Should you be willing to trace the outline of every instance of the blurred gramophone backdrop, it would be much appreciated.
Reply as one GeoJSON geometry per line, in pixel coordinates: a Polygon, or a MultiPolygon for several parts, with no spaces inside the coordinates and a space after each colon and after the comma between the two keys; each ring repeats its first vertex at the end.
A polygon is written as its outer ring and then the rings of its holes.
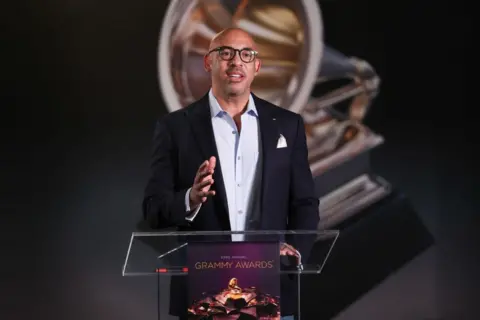
{"type": "Polygon", "coordinates": [[[311,168],[316,180],[322,218],[320,228],[339,228],[342,233],[322,279],[309,281],[305,310],[310,319],[473,319],[474,273],[478,262],[473,240],[474,202],[473,139],[465,118],[472,115],[464,111],[468,92],[463,69],[470,23],[466,8],[459,2],[453,7],[426,1],[392,3],[379,1],[198,0],[82,1],[33,4],[5,17],[6,26],[3,97],[14,112],[14,120],[4,124],[2,164],[2,210],[9,223],[2,223],[6,258],[4,267],[2,318],[15,319],[45,315],[52,319],[156,319],[156,281],[151,278],[121,278],[121,270],[131,232],[138,228],[143,190],[149,171],[149,159],[154,123],[160,115],[181,108],[207,91],[209,83],[200,61],[214,32],[235,24],[254,34],[264,65],[252,88],[258,95],[301,114],[305,120],[311,168]],[[10,223],[18,224],[21,228],[9,228],[10,223]]]}

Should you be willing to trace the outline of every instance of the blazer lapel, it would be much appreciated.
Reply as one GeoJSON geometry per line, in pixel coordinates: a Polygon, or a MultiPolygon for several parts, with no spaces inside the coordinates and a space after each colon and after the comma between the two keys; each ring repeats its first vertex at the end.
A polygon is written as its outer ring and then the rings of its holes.
{"type": "Polygon", "coordinates": [[[270,206],[268,206],[266,194],[269,189],[269,181],[268,177],[270,176],[269,169],[271,167],[271,162],[275,160],[272,156],[275,149],[279,134],[278,127],[273,110],[265,102],[254,95],[255,103],[259,117],[259,124],[261,136],[262,156],[262,161],[261,196],[261,203],[260,214],[270,206]]]}
{"type": "Polygon", "coordinates": [[[213,198],[221,204],[224,210],[215,210],[218,218],[221,222],[222,227],[226,230],[230,230],[230,224],[228,206],[225,188],[220,161],[214,135],[211,118],[210,108],[207,94],[202,98],[187,112],[194,136],[201,150],[204,159],[206,160],[213,156],[216,158],[216,167],[213,175],[214,181],[213,189],[217,192],[213,198]]]}

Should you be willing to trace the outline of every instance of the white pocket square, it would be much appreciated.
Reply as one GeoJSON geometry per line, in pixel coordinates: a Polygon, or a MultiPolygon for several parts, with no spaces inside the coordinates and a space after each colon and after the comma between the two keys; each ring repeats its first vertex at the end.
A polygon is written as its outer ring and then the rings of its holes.
{"type": "Polygon", "coordinates": [[[280,135],[277,142],[277,149],[280,148],[285,148],[287,147],[287,143],[285,138],[281,133],[280,135]]]}

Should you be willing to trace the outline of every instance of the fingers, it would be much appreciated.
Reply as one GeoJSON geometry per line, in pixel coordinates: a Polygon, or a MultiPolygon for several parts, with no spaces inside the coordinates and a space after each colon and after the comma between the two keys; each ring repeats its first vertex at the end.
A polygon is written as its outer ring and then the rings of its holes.
{"type": "Polygon", "coordinates": [[[209,162],[209,168],[210,170],[214,170],[216,165],[216,159],[213,155],[212,158],[211,156],[208,162],[209,162]]]}
{"type": "MultiPolygon", "coordinates": [[[[204,170],[204,171],[197,173],[194,183],[197,184],[198,184],[205,180],[205,179],[213,174],[213,170],[204,170]]],[[[210,178],[211,180],[211,177],[210,178]]]]}
{"type": "Polygon", "coordinates": [[[281,250],[281,254],[286,255],[295,255],[294,251],[293,251],[289,249],[285,248],[281,250]]]}
{"type": "Polygon", "coordinates": [[[216,158],[212,156],[209,160],[204,161],[200,166],[197,172],[194,183],[199,183],[204,178],[210,174],[213,174],[216,164],[216,158]]]}
{"type": "Polygon", "coordinates": [[[213,185],[214,181],[212,177],[216,164],[216,158],[212,156],[210,159],[204,161],[199,167],[195,176],[194,181],[192,188],[191,199],[194,203],[205,202],[209,196],[215,196],[215,190],[210,190],[210,186],[213,185]]]}
{"type": "Polygon", "coordinates": [[[207,159],[206,161],[203,162],[199,167],[196,174],[194,183],[200,181],[200,176],[201,176],[207,172],[208,172],[208,167],[209,163],[207,159]]]}
{"type": "Polygon", "coordinates": [[[208,159],[207,161],[206,159],[199,167],[197,171],[197,173],[203,171],[207,166],[208,168],[209,163],[208,159]]]}
{"type": "Polygon", "coordinates": [[[297,253],[290,250],[282,250],[280,253],[281,256],[294,256],[298,258],[299,257],[297,253]]]}
{"type": "Polygon", "coordinates": [[[202,199],[202,202],[206,201],[207,197],[212,196],[216,195],[215,194],[215,190],[208,190],[206,191],[201,191],[198,193],[199,197],[203,198],[202,199]]]}
{"type": "Polygon", "coordinates": [[[209,159],[204,161],[200,166],[197,172],[197,173],[201,172],[206,168],[208,168],[210,170],[214,170],[216,165],[216,158],[213,156],[212,155],[209,159]]]}
{"type": "Polygon", "coordinates": [[[206,179],[202,181],[195,185],[195,187],[197,190],[201,190],[206,187],[209,186],[211,186],[213,183],[213,179],[206,179]]]}
{"type": "Polygon", "coordinates": [[[286,244],[283,244],[280,251],[280,255],[296,256],[297,257],[299,256],[297,251],[291,246],[285,243],[286,244]]]}
{"type": "Polygon", "coordinates": [[[197,201],[205,202],[209,196],[213,196],[215,195],[215,191],[214,190],[210,190],[210,186],[213,184],[214,180],[211,178],[207,179],[205,179],[201,182],[197,183],[193,186],[194,194],[194,198],[198,199],[197,201]]]}

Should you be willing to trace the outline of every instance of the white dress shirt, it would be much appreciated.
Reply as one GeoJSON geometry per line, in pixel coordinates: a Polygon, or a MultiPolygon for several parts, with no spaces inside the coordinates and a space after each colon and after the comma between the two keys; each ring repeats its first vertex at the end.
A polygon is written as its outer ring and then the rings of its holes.
{"type": "MultiPolygon", "coordinates": [[[[253,98],[250,94],[247,110],[241,116],[241,132],[239,133],[233,118],[221,108],[211,89],[209,92],[209,100],[213,130],[219,157],[217,161],[221,162],[222,174],[225,186],[230,222],[231,231],[241,231],[245,230],[246,220],[248,215],[253,208],[254,194],[256,187],[254,183],[256,175],[260,173],[257,169],[260,155],[259,150],[259,130],[258,115],[253,98]]],[[[190,215],[185,218],[191,222],[201,209],[201,204],[190,215]]],[[[186,210],[190,212],[189,201],[190,188],[186,194],[185,198],[186,210]]],[[[232,241],[242,241],[245,237],[242,235],[232,235],[232,241]]]]}

